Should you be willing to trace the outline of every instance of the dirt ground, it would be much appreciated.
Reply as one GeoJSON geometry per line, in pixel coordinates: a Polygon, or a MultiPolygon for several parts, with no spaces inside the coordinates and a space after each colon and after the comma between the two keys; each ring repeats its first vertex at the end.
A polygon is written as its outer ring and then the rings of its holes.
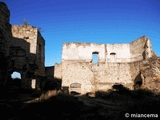
{"type": "MultiPolygon", "coordinates": [[[[156,95],[149,91],[140,90],[134,91],[124,90],[126,91],[120,91],[102,92],[100,91],[96,92],[95,97],[90,97],[86,95],[80,96],[78,96],[66,95],[62,93],[52,97],[49,99],[42,102],[33,103],[27,104],[23,102],[25,102],[33,99],[40,96],[42,92],[32,91],[9,91],[11,92],[1,94],[0,104],[1,114],[0,119],[5,120],[15,120],[30,119],[49,120],[52,118],[57,118],[65,120],[97,120],[102,119],[100,120],[107,119],[112,120],[137,119],[135,118],[131,118],[131,116],[127,117],[124,115],[129,114],[155,114],[160,116],[160,95],[156,95]]],[[[153,116],[151,117],[156,117],[157,119],[157,116],[153,116]]]]}

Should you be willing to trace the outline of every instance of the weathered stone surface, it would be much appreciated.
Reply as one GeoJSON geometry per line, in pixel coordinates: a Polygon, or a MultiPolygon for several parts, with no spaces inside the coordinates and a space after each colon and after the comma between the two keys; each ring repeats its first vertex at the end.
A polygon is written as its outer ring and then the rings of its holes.
{"type": "Polygon", "coordinates": [[[10,12],[7,7],[5,3],[1,2],[0,3],[0,61],[1,59],[0,66],[0,89],[3,89],[5,87],[7,80],[9,77],[9,73],[12,69],[10,62],[11,62],[9,56],[9,41],[13,40],[12,39],[11,29],[11,25],[9,23],[10,12]]]}
{"type": "Polygon", "coordinates": [[[148,89],[152,90],[156,92],[160,92],[160,57],[154,57],[149,59],[145,62],[147,63],[142,64],[141,68],[142,84],[142,88],[148,89]]]}
{"type": "Polygon", "coordinates": [[[45,75],[44,58],[45,60],[44,51],[45,42],[38,30],[38,29],[32,26],[23,26],[17,25],[11,26],[9,23],[10,16],[10,12],[7,7],[5,3],[1,2],[0,3],[0,16],[1,14],[0,21],[0,61],[1,59],[0,66],[0,88],[2,88],[6,84],[8,79],[9,79],[11,74],[16,71],[20,73],[21,75],[23,88],[31,88],[31,83],[32,79],[37,79],[36,86],[39,87],[40,81],[45,75]]]}
{"type": "Polygon", "coordinates": [[[137,81],[141,81],[140,72],[141,67],[144,62],[145,61],[154,56],[155,56],[154,52],[152,50],[151,41],[145,36],[144,36],[128,44],[96,44],[90,43],[92,44],[86,43],[64,43],[63,45],[62,56],[62,63],[58,64],[55,64],[54,75],[55,78],[62,78],[62,88],[64,87],[69,89],[69,93],[73,90],[71,86],[74,83],[78,83],[82,86],[80,91],[79,88],[75,88],[82,94],[84,94],[88,92],[94,92],[98,90],[106,91],[112,87],[115,83],[121,84],[126,87],[132,89],[134,89],[137,83],[137,81]],[[97,63],[93,63],[93,61],[92,54],[96,53],[99,54],[98,55],[98,61],[97,63]]]}
{"type": "Polygon", "coordinates": [[[44,58],[45,60],[44,51],[45,42],[43,38],[36,27],[31,26],[19,25],[12,25],[12,29],[13,40],[10,44],[10,54],[11,58],[14,63],[13,65],[15,70],[21,73],[22,75],[22,82],[23,88],[31,88],[31,83],[32,79],[36,79],[36,88],[38,89],[40,88],[40,84],[41,78],[43,78],[45,75],[44,58]]]}

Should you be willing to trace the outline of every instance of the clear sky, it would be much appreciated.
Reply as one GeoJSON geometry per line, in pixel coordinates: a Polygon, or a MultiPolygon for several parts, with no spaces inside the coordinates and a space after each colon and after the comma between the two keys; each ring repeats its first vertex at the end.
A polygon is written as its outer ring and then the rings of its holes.
{"type": "Polygon", "coordinates": [[[43,31],[41,34],[45,40],[45,66],[52,66],[56,63],[61,63],[62,47],[63,42],[75,42],[102,43],[106,44],[109,43],[113,44],[118,43],[129,43],[134,40],[140,37],[145,35],[151,39],[153,51],[155,51],[158,57],[160,56],[160,52],[159,48],[160,44],[160,0],[0,0],[6,3],[9,9],[11,14],[10,19],[10,24],[23,24],[23,19],[25,19],[32,25],[36,27],[41,27],[43,31]]]}

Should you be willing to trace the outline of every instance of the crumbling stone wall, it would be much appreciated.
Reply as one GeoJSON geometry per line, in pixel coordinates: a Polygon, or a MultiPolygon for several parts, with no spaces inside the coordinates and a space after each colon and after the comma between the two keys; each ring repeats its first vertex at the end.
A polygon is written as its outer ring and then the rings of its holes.
{"type": "MultiPolygon", "coordinates": [[[[81,63],[73,63],[73,64],[70,62],[63,62],[62,65],[62,86],[65,87],[69,87],[70,89],[70,85],[73,83],[80,83],[82,88],[81,87],[82,92],[81,90],[82,94],[84,92],[94,91],[95,87],[94,84],[95,86],[94,76],[93,72],[92,72],[90,64],[86,63],[87,62],[81,63]]],[[[69,88],[69,92],[71,92],[70,90],[69,88]]]]}
{"type": "MultiPolygon", "coordinates": [[[[135,84],[137,79],[141,80],[141,76],[140,72],[142,63],[153,56],[153,54],[150,40],[146,37],[144,36],[134,41],[129,44],[96,44],[90,43],[92,44],[86,43],[65,43],[63,44],[62,55],[62,63],[58,64],[55,65],[54,77],[56,78],[57,77],[62,78],[62,88],[64,87],[69,89],[69,93],[73,90],[72,86],[77,85],[81,86],[81,94],[84,94],[88,92],[94,92],[98,90],[102,90],[105,91],[109,89],[116,83],[117,83],[121,84],[128,88],[133,89],[135,88],[135,84]],[[92,54],[96,52],[97,54],[98,52],[98,62],[96,63],[92,63],[92,54]]],[[[77,89],[80,91],[79,88],[74,88],[77,89]]]]}
{"type": "Polygon", "coordinates": [[[130,44],[106,44],[106,54],[107,52],[106,57],[106,62],[130,62],[130,57],[131,59],[130,52],[130,44]]]}
{"type": "Polygon", "coordinates": [[[45,60],[44,51],[45,42],[38,30],[38,29],[32,26],[18,25],[13,25],[11,31],[12,29],[13,40],[10,44],[10,55],[13,62],[14,70],[20,72],[22,76],[22,82],[23,88],[30,88],[32,83],[31,81],[32,79],[36,79],[36,88],[39,89],[40,85],[41,77],[43,78],[45,75],[44,58],[45,60]]]}
{"type": "Polygon", "coordinates": [[[57,64],[57,62],[54,66],[54,72],[53,77],[59,79],[63,80],[62,79],[62,64],[57,64]]]}
{"type": "MultiPolygon", "coordinates": [[[[119,83],[131,89],[133,89],[133,85],[134,85],[132,77],[131,79],[130,70],[130,65],[126,63],[101,63],[97,64],[77,62],[73,63],[68,61],[62,63],[62,86],[69,86],[69,88],[72,83],[77,83],[81,84],[81,93],[83,94],[89,92],[94,92],[98,90],[103,90],[108,91],[106,90],[111,89],[112,85],[116,84],[114,83],[119,83]]],[[[56,67],[55,70],[56,72],[56,67]]],[[[70,92],[70,89],[69,90],[70,92]]]]}
{"type": "Polygon", "coordinates": [[[12,39],[11,26],[9,22],[10,18],[10,12],[8,8],[5,3],[1,2],[0,3],[0,61],[1,59],[0,66],[0,89],[3,89],[5,86],[10,76],[10,72],[12,69],[12,67],[10,63],[9,52],[9,44],[8,44],[12,39]]]}
{"type": "Polygon", "coordinates": [[[160,92],[160,87],[159,89],[160,83],[160,57],[152,57],[141,64],[140,71],[142,80],[142,84],[141,87],[145,89],[149,89],[154,91],[156,92],[160,92]]]}
{"type": "Polygon", "coordinates": [[[50,80],[53,80],[54,78],[54,66],[48,66],[50,67],[45,67],[45,77],[50,80]]]}
{"type": "Polygon", "coordinates": [[[45,42],[38,29],[32,26],[22,26],[17,25],[11,26],[9,23],[10,12],[7,7],[5,3],[1,2],[0,3],[0,15],[1,13],[0,22],[0,57],[1,61],[0,70],[0,88],[3,88],[7,82],[10,78],[12,73],[16,71],[20,73],[21,75],[23,88],[30,88],[32,79],[36,79],[37,88],[39,87],[40,81],[45,76],[45,72],[44,61],[45,60],[44,51],[45,42]]]}
{"type": "Polygon", "coordinates": [[[91,62],[92,60],[92,53],[96,53],[94,52],[98,53],[98,56],[99,62],[105,62],[105,45],[103,44],[96,44],[90,43],[92,44],[86,43],[68,43],[70,44],[65,43],[63,44],[62,57],[62,61],[72,60],[73,62],[75,61],[80,62],[78,61],[85,62],[91,62]]]}
{"type": "Polygon", "coordinates": [[[150,58],[154,55],[153,54],[151,42],[146,36],[142,36],[144,37],[141,37],[138,39],[130,43],[130,48],[131,60],[132,62],[137,61],[138,61],[150,58]]]}

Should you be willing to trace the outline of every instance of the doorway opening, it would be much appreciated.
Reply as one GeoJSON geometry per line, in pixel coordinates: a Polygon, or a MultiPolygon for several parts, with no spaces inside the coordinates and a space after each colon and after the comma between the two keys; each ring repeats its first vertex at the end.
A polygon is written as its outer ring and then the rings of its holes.
{"type": "Polygon", "coordinates": [[[74,83],[70,84],[70,93],[74,95],[78,95],[81,94],[81,84],[79,83],[74,83]]]}
{"type": "Polygon", "coordinates": [[[21,87],[21,81],[22,83],[21,77],[21,73],[14,71],[11,75],[11,81],[9,81],[9,83],[10,89],[17,90],[19,90],[21,87]]]}

